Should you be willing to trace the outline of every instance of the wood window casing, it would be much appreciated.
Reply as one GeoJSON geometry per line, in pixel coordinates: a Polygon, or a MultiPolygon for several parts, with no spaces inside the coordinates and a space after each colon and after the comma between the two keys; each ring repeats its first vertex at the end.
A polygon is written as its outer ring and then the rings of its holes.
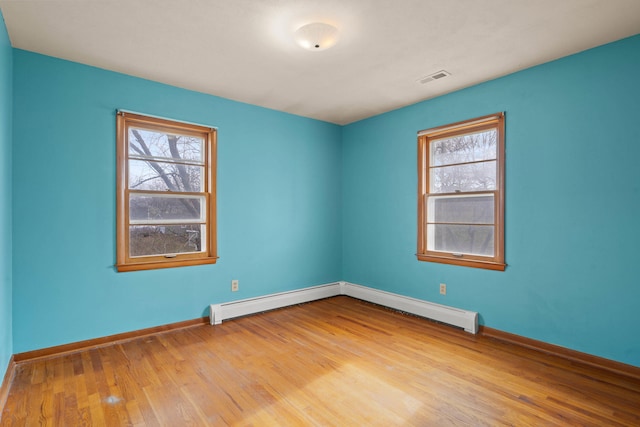
{"type": "MultiPolygon", "coordinates": [[[[216,215],[216,162],[217,140],[216,129],[208,127],[163,119],[125,112],[117,112],[117,137],[117,257],[116,268],[119,272],[188,266],[217,263],[216,215]],[[135,256],[131,254],[130,229],[132,225],[130,206],[131,197],[137,196],[166,200],[185,199],[198,200],[198,219],[185,220],[167,219],[164,225],[168,228],[187,225],[199,227],[204,231],[199,234],[199,249],[190,252],[162,253],[135,256]],[[129,187],[130,161],[146,162],[150,165],[156,163],[170,164],[185,168],[190,166],[201,170],[198,184],[201,191],[148,190],[137,190],[129,187]],[[152,133],[202,138],[201,160],[195,162],[190,160],[156,157],[150,156],[136,158],[130,154],[130,128],[141,129],[152,133]]],[[[161,222],[155,221],[150,225],[163,226],[161,222]]]]}
{"type": "Polygon", "coordinates": [[[505,170],[504,125],[504,112],[426,130],[418,133],[418,219],[417,260],[503,271],[506,267],[504,245],[505,170]],[[496,136],[495,159],[455,163],[456,164],[434,165],[431,158],[431,143],[436,141],[494,131],[496,136]],[[435,221],[428,222],[428,197],[445,199],[483,197],[493,197],[493,222],[489,224],[463,223],[439,223],[435,221]],[[435,193],[431,191],[430,181],[432,173],[432,169],[463,166],[485,163],[495,161],[495,188],[435,193]],[[490,254],[481,254],[436,250],[431,243],[435,237],[429,235],[429,228],[434,235],[437,225],[464,226],[472,227],[476,226],[493,227],[493,249],[490,254]]]}

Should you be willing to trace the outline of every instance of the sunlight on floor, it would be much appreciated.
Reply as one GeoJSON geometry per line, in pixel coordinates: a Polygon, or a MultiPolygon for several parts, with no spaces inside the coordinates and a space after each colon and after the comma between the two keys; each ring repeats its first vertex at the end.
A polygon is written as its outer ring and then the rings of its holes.
{"type": "MultiPolygon", "coordinates": [[[[351,364],[342,366],[331,373],[318,378],[302,388],[292,390],[283,398],[290,406],[299,409],[310,421],[335,423],[336,419],[326,419],[328,414],[336,414],[353,413],[355,419],[362,420],[367,420],[369,425],[401,425],[412,418],[422,405],[418,399],[387,383],[368,371],[351,364]],[[307,405],[310,399],[316,399],[316,403],[312,406],[307,405]],[[377,406],[376,411],[369,411],[373,403],[377,406]]],[[[266,420],[273,419],[274,413],[270,407],[265,407],[243,419],[243,423],[259,425],[266,420]]],[[[349,421],[341,418],[341,422],[349,421]]]]}

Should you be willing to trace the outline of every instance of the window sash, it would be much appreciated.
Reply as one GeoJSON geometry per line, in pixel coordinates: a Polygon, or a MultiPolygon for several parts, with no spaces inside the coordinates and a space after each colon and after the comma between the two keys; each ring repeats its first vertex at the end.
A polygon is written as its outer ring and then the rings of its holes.
{"type": "MultiPolygon", "coordinates": [[[[190,242],[192,247],[195,243],[191,241],[191,236],[187,237],[187,242],[176,242],[178,243],[182,243],[182,248],[178,247],[177,250],[171,251],[166,251],[166,246],[164,251],[157,250],[157,251],[150,250],[147,245],[145,252],[151,252],[153,253],[138,254],[134,254],[135,250],[131,246],[136,240],[131,238],[132,233],[136,228],[145,227],[138,225],[131,225],[128,230],[129,234],[129,250],[130,258],[140,261],[149,258],[161,256],[167,259],[175,258],[179,255],[189,255],[206,253],[207,249],[207,239],[202,237],[206,237],[207,227],[205,223],[196,223],[194,224],[183,224],[157,225],[151,226],[157,234],[166,234],[166,228],[170,229],[177,226],[181,229],[183,225],[198,226],[199,230],[199,237],[200,249],[194,248],[191,250],[183,250],[190,242]]],[[[188,233],[193,230],[188,229],[184,233],[188,233]]],[[[152,245],[150,249],[154,249],[152,245]]]]}

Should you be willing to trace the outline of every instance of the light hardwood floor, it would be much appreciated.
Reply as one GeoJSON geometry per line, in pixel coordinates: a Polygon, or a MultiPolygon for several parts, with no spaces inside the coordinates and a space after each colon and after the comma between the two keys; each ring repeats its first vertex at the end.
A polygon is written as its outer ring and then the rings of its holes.
{"type": "Polygon", "coordinates": [[[67,426],[201,426],[453,426],[557,426],[640,426],[640,385],[639,381],[464,332],[347,297],[341,296],[230,321],[214,327],[202,325],[63,356],[19,364],[2,417],[2,426],[62,425],[67,426]]]}

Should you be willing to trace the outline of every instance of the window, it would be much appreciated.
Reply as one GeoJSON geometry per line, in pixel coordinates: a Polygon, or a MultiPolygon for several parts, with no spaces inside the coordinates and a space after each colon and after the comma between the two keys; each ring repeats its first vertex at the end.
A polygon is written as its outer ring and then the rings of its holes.
{"type": "Polygon", "coordinates": [[[117,113],[117,271],[143,270],[216,263],[216,210],[215,183],[216,161],[216,130],[211,128],[122,112],[117,113]]]}
{"type": "Polygon", "coordinates": [[[419,132],[418,137],[418,190],[419,194],[418,209],[418,260],[497,270],[505,270],[504,248],[504,114],[500,113],[419,132]]]}

